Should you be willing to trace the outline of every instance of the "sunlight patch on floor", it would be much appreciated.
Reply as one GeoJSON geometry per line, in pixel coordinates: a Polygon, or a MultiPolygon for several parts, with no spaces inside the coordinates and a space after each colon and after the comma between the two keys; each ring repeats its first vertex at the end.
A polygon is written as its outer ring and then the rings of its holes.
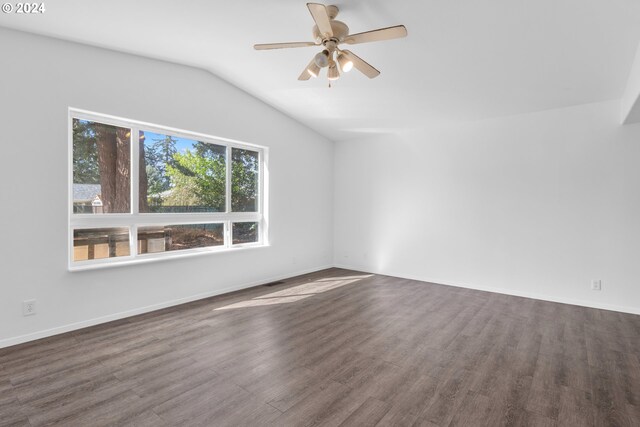
{"type": "Polygon", "coordinates": [[[214,309],[217,310],[222,310],[240,308],[255,307],[296,302],[312,296],[353,283],[372,276],[370,275],[353,276],[334,278],[325,278],[267,294],[249,300],[238,302],[214,309]]]}

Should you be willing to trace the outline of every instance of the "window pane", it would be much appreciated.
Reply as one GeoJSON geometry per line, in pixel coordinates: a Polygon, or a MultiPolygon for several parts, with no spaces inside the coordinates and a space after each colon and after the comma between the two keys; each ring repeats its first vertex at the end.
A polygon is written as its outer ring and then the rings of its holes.
{"type": "Polygon", "coordinates": [[[139,212],[165,213],[172,212],[225,212],[226,174],[226,147],[174,136],[145,131],[139,131],[140,159],[139,212]]]}
{"type": "Polygon", "coordinates": [[[232,211],[237,212],[258,212],[257,200],[259,173],[259,153],[254,151],[232,148],[232,211]]]}
{"type": "Polygon", "coordinates": [[[72,123],[73,133],[73,213],[130,213],[130,167],[131,163],[130,152],[130,129],[85,120],[73,119],[72,123]]]}
{"type": "Polygon", "coordinates": [[[125,227],[119,228],[83,229],[74,229],[74,249],[73,260],[78,261],[126,256],[130,256],[129,239],[129,229],[125,227]]]}
{"type": "Polygon", "coordinates": [[[259,226],[258,222],[234,222],[232,226],[233,244],[238,244],[258,242],[258,230],[259,226]]]}
{"type": "Polygon", "coordinates": [[[224,225],[220,223],[214,224],[201,224],[179,225],[154,226],[142,227],[138,228],[138,253],[142,254],[147,253],[153,253],[224,245],[224,225]]]}

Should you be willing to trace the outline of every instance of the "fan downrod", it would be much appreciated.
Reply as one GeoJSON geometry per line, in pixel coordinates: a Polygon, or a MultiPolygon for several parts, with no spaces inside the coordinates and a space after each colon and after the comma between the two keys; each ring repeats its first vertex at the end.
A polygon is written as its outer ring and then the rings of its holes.
{"type": "Polygon", "coordinates": [[[328,15],[331,20],[335,19],[339,12],[339,10],[338,6],[334,5],[330,5],[326,6],[327,13],[328,15]]]}

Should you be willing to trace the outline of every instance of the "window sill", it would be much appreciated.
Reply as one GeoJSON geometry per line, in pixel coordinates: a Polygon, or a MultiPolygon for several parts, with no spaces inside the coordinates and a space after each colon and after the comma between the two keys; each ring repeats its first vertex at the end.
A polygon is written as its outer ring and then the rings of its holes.
{"type": "Polygon", "coordinates": [[[126,266],[140,264],[204,256],[218,254],[230,253],[249,250],[253,250],[270,247],[270,244],[258,243],[256,244],[246,244],[238,245],[228,248],[202,248],[185,250],[178,253],[166,252],[114,258],[99,260],[73,262],[68,267],[68,272],[74,272],[126,266]]]}

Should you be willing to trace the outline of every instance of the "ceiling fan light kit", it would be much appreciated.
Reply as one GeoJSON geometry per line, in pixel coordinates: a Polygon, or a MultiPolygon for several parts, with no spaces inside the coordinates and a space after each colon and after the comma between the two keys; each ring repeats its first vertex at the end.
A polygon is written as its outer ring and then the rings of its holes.
{"type": "Polygon", "coordinates": [[[340,66],[341,71],[344,72],[349,72],[353,67],[353,63],[344,52],[340,51],[337,55],[336,60],[340,66]]]}
{"type": "Polygon", "coordinates": [[[314,60],[315,63],[318,67],[323,68],[328,66],[329,64],[329,60],[330,54],[328,50],[323,50],[323,51],[315,55],[314,60]]]}
{"type": "Polygon", "coordinates": [[[339,11],[338,7],[334,5],[327,6],[317,3],[306,3],[315,23],[312,31],[315,42],[296,42],[261,44],[254,45],[255,50],[262,50],[286,48],[316,46],[322,46],[323,50],[317,53],[297,79],[302,80],[308,80],[319,75],[321,68],[328,68],[327,75],[330,82],[337,80],[340,76],[340,72],[344,73],[349,71],[354,67],[370,78],[375,78],[381,73],[372,66],[352,52],[338,48],[339,44],[356,44],[400,38],[407,36],[407,29],[402,25],[395,26],[354,34],[349,34],[349,28],[345,23],[335,19],[339,11]]]}
{"type": "Polygon", "coordinates": [[[327,76],[329,81],[334,81],[338,79],[340,75],[338,69],[336,62],[332,61],[328,69],[327,76]]]}

